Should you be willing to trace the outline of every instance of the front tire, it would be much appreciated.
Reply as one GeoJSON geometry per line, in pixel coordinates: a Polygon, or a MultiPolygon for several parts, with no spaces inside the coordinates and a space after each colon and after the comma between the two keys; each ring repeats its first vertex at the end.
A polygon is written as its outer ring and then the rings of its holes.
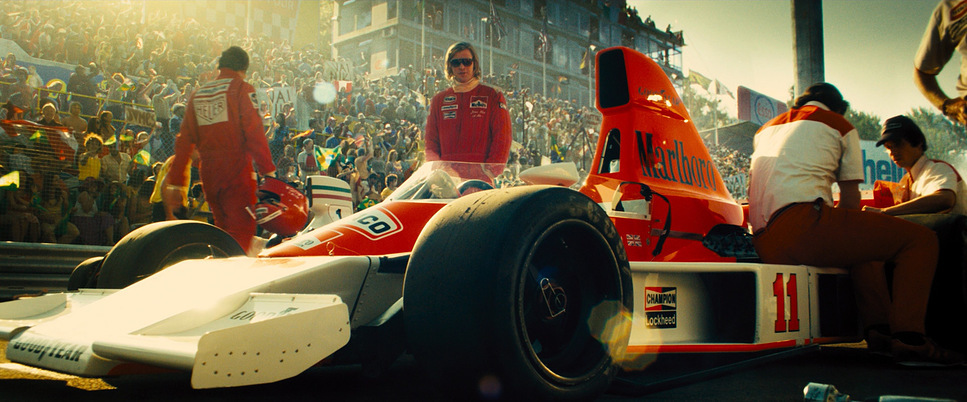
{"type": "Polygon", "coordinates": [[[404,282],[404,317],[409,349],[424,368],[454,386],[457,392],[474,398],[518,400],[588,400],[606,391],[618,369],[616,358],[627,348],[633,299],[630,270],[621,240],[605,212],[585,195],[563,187],[531,186],[476,193],[459,199],[438,212],[423,230],[412,252],[404,282]]]}
{"type": "Polygon", "coordinates": [[[134,230],[119,241],[104,258],[97,281],[97,288],[121,289],[162,270],[167,267],[183,260],[207,258],[221,258],[245,255],[240,245],[227,233],[212,225],[192,220],[173,220],[153,223],[134,230]]]}

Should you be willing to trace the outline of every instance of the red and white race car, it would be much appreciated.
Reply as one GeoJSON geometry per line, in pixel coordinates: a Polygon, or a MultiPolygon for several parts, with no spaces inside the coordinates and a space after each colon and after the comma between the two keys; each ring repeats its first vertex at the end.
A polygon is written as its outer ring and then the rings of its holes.
{"type": "Polygon", "coordinates": [[[193,388],[228,387],[282,381],[318,364],[361,363],[375,368],[384,367],[406,352],[456,393],[479,393],[481,383],[496,385],[504,398],[556,400],[588,399],[605,392],[619,371],[644,367],[657,355],[778,350],[858,338],[857,323],[846,270],[761,264],[748,244],[742,208],[731,197],[672,84],[657,63],[630,49],[617,46],[597,53],[598,107],[604,116],[592,170],[578,191],[570,188],[580,177],[573,164],[554,164],[523,171],[519,177],[530,185],[491,187],[505,166],[442,162],[426,163],[385,202],[351,215],[345,185],[320,176],[310,183],[315,218],[309,228],[253,258],[245,257],[231,237],[211,225],[190,221],[159,222],[130,233],[103,258],[86,261],[75,270],[72,282],[95,288],[0,303],[0,338],[8,340],[6,358],[20,363],[83,376],[112,376],[153,367],[190,371],[193,388]]]}

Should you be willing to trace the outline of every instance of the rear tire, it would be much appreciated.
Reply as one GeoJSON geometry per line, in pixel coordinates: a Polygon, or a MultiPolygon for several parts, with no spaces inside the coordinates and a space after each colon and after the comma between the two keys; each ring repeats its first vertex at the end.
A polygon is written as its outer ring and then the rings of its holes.
{"type": "Polygon", "coordinates": [[[113,247],[104,258],[97,281],[97,288],[120,289],[156,273],[173,264],[187,259],[220,258],[245,255],[240,245],[227,233],[212,225],[192,220],[177,220],[152,223],[130,232],[113,247]]]}
{"type": "Polygon", "coordinates": [[[104,256],[96,256],[83,261],[75,267],[70,276],[68,281],[67,288],[68,291],[75,291],[81,288],[92,288],[96,287],[97,281],[97,274],[100,269],[104,256]]]}
{"type": "Polygon", "coordinates": [[[404,279],[404,318],[409,349],[423,368],[464,397],[512,400],[590,400],[606,391],[618,369],[616,358],[627,348],[633,299],[630,270],[621,240],[606,213],[585,195],[563,187],[528,186],[475,193],[458,199],[439,211],[423,230],[414,247],[404,279]]]}

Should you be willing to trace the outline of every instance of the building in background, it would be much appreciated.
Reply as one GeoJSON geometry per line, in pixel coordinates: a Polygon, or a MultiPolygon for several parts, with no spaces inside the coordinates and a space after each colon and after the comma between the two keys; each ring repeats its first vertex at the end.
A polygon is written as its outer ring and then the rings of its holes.
{"type": "Polygon", "coordinates": [[[574,100],[588,106],[593,101],[592,78],[586,67],[592,64],[586,57],[595,51],[614,46],[627,46],[649,56],[663,67],[676,84],[682,76],[681,67],[682,31],[656,27],[654,21],[627,7],[624,0],[448,0],[350,0],[337,2],[333,18],[333,50],[336,57],[347,59],[374,79],[397,74],[402,67],[424,72],[427,68],[440,68],[447,47],[457,41],[466,41],[475,45],[482,62],[481,68],[484,75],[510,86],[507,90],[530,88],[531,93],[574,100]]]}

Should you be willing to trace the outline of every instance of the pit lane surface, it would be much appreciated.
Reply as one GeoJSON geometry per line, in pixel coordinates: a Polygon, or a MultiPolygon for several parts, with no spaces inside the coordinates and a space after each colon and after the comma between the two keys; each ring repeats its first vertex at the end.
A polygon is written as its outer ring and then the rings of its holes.
{"type": "MultiPolygon", "coordinates": [[[[893,365],[884,358],[867,354],[860,343],[818,347],[803,353],[788,353],[781,359],[770,357],[759,358],[754,365],[743,363],[697,376],[680,373],[641,373],[627,377],[636,383],[651,384],[644,395],[634,396],[610,394],[600,397],[599,401],[660,401],[677,400],[702,401],[802,401],[802,388],[810,382],[829,383],[858,400],[873,400],[882,395],[901,395],[940,398],[967,401],[967,368],[941,369],[909,369],[893,365]]],[[[101,379],[88,379],[36,369],[9,362],[5,357],[6,342],[0,341],[0,400],[61,401],[95,400],[100,401],[238,401],[278,399],[281,395],[288,400],[381,401],[443,401],[448,399],[432,381],[422,377],[411,360],[404,358],[378,379],[364,374],[358,366],[313,368],[299,376],[278,383],[229,389],[195,390],[190,388],[188,375],[183,373],[131,376],[101,379]]]]}

